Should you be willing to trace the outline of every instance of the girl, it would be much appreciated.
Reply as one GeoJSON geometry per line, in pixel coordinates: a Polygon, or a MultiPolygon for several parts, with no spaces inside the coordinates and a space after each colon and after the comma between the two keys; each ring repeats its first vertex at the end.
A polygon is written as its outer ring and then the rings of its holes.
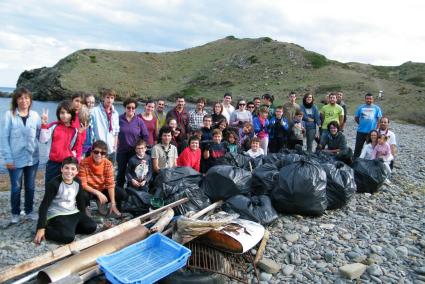
{"type": "Polygon", "coordinates": [[[391,170],[389,165],[393,157],[391,153],[391,148],[389,144],[387,142],[387,136],[386,136],[382,134],[378,134],[378,139],[377,144],[374,148],[371,154],[371,159],[382,159],[389,173],[391,173],[391,170]]]}
{"type": "Polygon", "coordinates": [[[269,120],[267,119],[269,111],[267,107],[263,106],[259,108],[259,113],[258,117],[255,117],[253,121],[253,125],[255,134],[260,140],[260,146],[263,150],[264,151],[264,155],[267,155],[268,143],[269,138],[268,134],[269,120]]]}
{"type": "Polygon", "coordinates": [[[245,100],[242,99],[238,101],[238,109],[233,112],[232,113],[230,117],[229,125],[240,128],[244,127],[243,126],[244,122],[252,122],[252,115],[250,111],[246,110],[246,104],[245,100]]]}
{"type": "Polygon", "coordinates": [[[226,120],[225,116],[221,113],[223,113],[223,105],[220,103],[222,102],[216,102],[213,107],[213,112],[212,116],[213,126],[217,126],[215,125],[221,120],[226,120]]]}
{"type": "Polygon", "coordinates": [[[254,136],[253,124],[246,122],[243,127],[243,128],[239,130],[239,145],[243,151],[247,151],[250,149],[251,141],[251,140],[254,136]]]}
{"type": "MultiPolygon", "coordinates": [[[[83,144],[83,151],[84,157],[86,157],[90,155],[91,147],[94,141],[93,126],[92,116],[90,115],[89,116],[88,127],[86,133],[86,138],[83,144]]],[[[90,114],[93,108],[94,108],[95,104],[95,99],[94,95],[90,94],[86,94],[84,98],[84,102],[90,114]]]]}
{"type": "Polygon", "coordinates": [[[303,114],[303,120],[305,124],[306,133],[305,134],[306,137],[307,151],[311,153],[313,150],[313,142],[315,138],[319,139],[319,134],[317,128],[321,126],[320,113],[317,107],[314,103],[314,98],[312,94],[306,93],[303,98],[303,102],[300,107],[303,114]]]}
{"type": "Polygon", "coordinates": [[[378,131],[376,130],[372,130],[369,134],[367,138],[367,144],[365,144],[363,148],[361,153],[360,158],[371,160],[371,155],[373,151],[373,150],[377,144],[378,138],[378,131]]]}
{"type": "Polygon", "coordinates": [[[238,143],[238,135],[233,131],[229,131],[227,135],[226,142],[227,140],[227,148],[228,152],[233,153],[239,153],[240,151],[238,143]]]}
{"type": "Polygon", "coordinates": [[[32,220],[37,220],[38,215],[33,212],[33,204],[36,174],[39,162],[39,152],[38,143],[41,127],[41,121],[40,117],[36,112],[31,110],[32,100],[32,94],[28,89],[20,88],[13,93],[10,110],[5,113],[4,119],[2,124],[0,153],[5,162],[5,165],[9,173],[11,185],[11,209],[12,213],[11,224],[20,222],[20,206],[22,183],[22,177],[24,177],[25,191],[25,214],[32,220]]]}
{"type": "Polygon", "coordinates": [[[199,149],[200,140],[197,136],[193,136],[189,138],[189,146],[185,148],[181,154],[179,156],[177,160],[177,166],[188,167],[190,167],[199,172],[200,172],[200,168],[201,152],[200,147],[199,149]]]}
{"type": "Polygon", "coordinates": [[[145,125],[148,132],[148,140],[146,141],[149,147],[151,147],[157,143],[157,120],[155,116],[154,117],[155,103],[152,101],[147,101],[145,105],[144,112],[139,115],[140,119],[141,118],[145,125]]]}
{"type": "Polygon", "coordinates": [[[75,119],[75,112],[70,101],[62,101],[58,106],[56,112],[57,121],[47,124],[48,116],[47,112],[43,113],[42,118],[40,142],[43,143],[47,143],[51,138],[51,146],[49,155],[49,159],[46,165],[45,178],[45,183],[49,182],[54,177],[61,174],[61,165],[64,159],[70,156],[80,159],[82,152],[82,142],[83,144],[82,134],[88,126],[88,124],[81,125],[79,129],[72,126],[72,123],[75,119]]]}

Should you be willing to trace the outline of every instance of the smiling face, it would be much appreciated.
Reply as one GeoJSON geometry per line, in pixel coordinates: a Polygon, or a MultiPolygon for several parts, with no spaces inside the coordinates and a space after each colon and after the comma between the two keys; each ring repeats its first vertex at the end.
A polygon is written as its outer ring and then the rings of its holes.
{"type": "Polygon", "coordinates": [[[246,106],[246,102],[244,100],[240,100],[242,101],[239,101],[238,106],[240,111],[244,111],[246,106]]]}
{"type": "Polygon", "coordinates": [[[26,94],[22,94],[19,98],[18,96],[16,103],[17,102],[18,109],[22,111],[28,111],[30,107],[32,102],[30,96],[26,94]]]}
{"type": "Polygon", "coordinates": [[[214,106],[214,113],[217,114],[221,114],[222,110],[222,107],[220,103],[216,103],[214,106]]]}
{"type": "Polygon", "coordinates": [[[370,133],[370,139],[373,144],[375,144],[377,141],[378,133],[375,131],[374,131],[370,133]]]}
{"type": "Polygon", "coordinates": [[[382,118],[380,124],[380,129],[385,131],[386,130],[388,129],[389,125],[389,123],[388,118],[382,118]]]}
{"type": "Polygon", "coordinates": [[[380,145],[384,145],[386,141],[387,140],[385,135],[379,135],[378,138],[378,144],[380,145]]]}
{"type": "Polygon", "coordinates": [[[313,100],[313,96],[312,95],[308,95],[305,100],[308,104],[311,104],[313,100]]]}
{"type": "Polygon", "coordinates": [[[153,103],[149,103],[145,105],[145,113],[148,114],[152,114],[155,108],[155,104],[153,103]]]}
{"type": "Polygon", "coordinates": [[[145,153],[147,149],[146,145],[142,144],[139,144],[141,145],[137,145],[135,148],[135,151],[138,156],[140,157],[144,157],[145,153]]]}
{"type": "Polygon", "coordinates": [[[73,164],[65,164],[61,169],[62,176],[64,181],[67,183],[71,183],[75,177],[78,173],[78,170],[77,165],[73,164]]]}
{"type": "Polygon", "coordinates": [[[199,141],[197,140],[191,140],[190,144],[189,146],[192,151],[195,151],[199,149],[199,141]]]}
{"type": "Polygon", "coordinates": [[[209,129],[210,127],[211,129],[212,122],[212,118],[208,117],[204,117],[203,121],[203,125],[204,127],[209,129]]]}
{"type": "Polygon", "coordinates": [[[228,137],[228,142],[231,144],[235,144],[236,143],[236,139],[234,135],[232,134],[231,133],[228,137]]]}
{"type": "Polygon", "coordinates": [[[257,152],[260,147],[260,143],[258,142],[252,142],[251,145],[251,149],[253,152],[257,152]]]}
{"type": "Polygon", "coordinates": [[[275,111],[275,117],[279,119],[282,118],[283,114],[283,109],[279,108],[278,107],[275,111]]]}
{"type": "Polygon", "coordinates": [[[91,156],[96,164],[100,164],[105,157],[106,157],[107,153],[108,152],[103,149],[95,147],[91,152],[91,156]]]}
{"type": "Polygon", "coordinates": [[[371,105],[373,102],[373,96],[367,95],[365,97],[365,102],[367,105],[371,105]]]}
{"type": "Polygon", "coordinates": [[[183,98],[178,98],[176,101],[176,107],[179,109],[183,109],[185,105],[185,99],[183,98]]]}
{"type": "Polygon", "coordinates": [[[86,97],[85,101],[88,109],[92,109],[95,105],[95,97],[93,96],[90,96],[86,97]]]}
{"type": "Polygon", "coordinates": [[[259,108],[261,104],[261,100],[259,99],[255,99],[254,102],[255,107],[258,108],[259,108]]]}
{"type": "Polygon", "coordinates": [[[157,111],[161,113],[164,111],[165,105],[165,101],[161,100],[158,100],[157,107],[157,111]]]}
{"type": "Polygon", "coordinates": [[[71,119],[72,117],[71,113],[66,110],[67,109],[61,108],[61,111],[60,109],[59,115],[60,121],[64,123],[64,124],[68,124],[71,123],[71,119]]]}
{"type": "Polygon", "coordinates": [[[175,119],[170,119],[168,125],[172,130],[172,131],[176,131],[175,130],[177,127],[177,123],[175,119]]]}
{"type": "Polygon", "coordinates": [[[135,103],[130,103],[126,105],[126,107],[125,112],[127,117],[132,117],[134,116],[136,111],[136,107],[135,103]]]}
{"type": "Polygon", "coordinates": [[[163,145],[169,145],[171,141],[172,137],[171,131],[170,133],[163,133],[161,137],[161,141],[163,145]]]}
{"type": "Polygon", "coordinates": [[[332,124],[329,128],[329,133],[330,131],[331,135],[336,135],[336,134],[338,131],[337,127],[336,127],[333,125],[332,124]]]}
{"type": "Polygon", "coordinates": [[[331,94],[330,96],[329,94],[329,104],[334,105],[336,104],[336,96],[335,94],[331,94]]]}
{"type": "Polygon", "coordinates": [[[220,134],[214,134],[213,138],[213,142],[217,144],[221,142],[222,138],[222,135],[220,134]]]}
{"type": "Polygon", "coordinates": [[[223,100],[223,102],[226,106],[227,105],[231,104],[232,100],[231,96],[225,96],[223,100]]]}

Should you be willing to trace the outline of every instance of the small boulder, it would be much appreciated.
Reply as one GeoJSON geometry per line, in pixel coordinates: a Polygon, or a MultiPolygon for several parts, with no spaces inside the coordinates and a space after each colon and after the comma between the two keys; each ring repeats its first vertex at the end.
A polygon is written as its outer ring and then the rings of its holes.
{"type": "Polygon", "coordinates": [[[258,262],[258,267],[263,271],[270,274],[274,274],[278,272],[281,268],[281,266],[276,262],[270,259],[263,259],[258,262]]]}
{"type": "Polygon", "coordinates": [[[367,267],[367,266],[361,263],[351,263],[353,264],[348,264],[343,266],[339,268],[340,273],[345,277],[351,280],[360,278],[361,275],[366,271],[367,267]]]}

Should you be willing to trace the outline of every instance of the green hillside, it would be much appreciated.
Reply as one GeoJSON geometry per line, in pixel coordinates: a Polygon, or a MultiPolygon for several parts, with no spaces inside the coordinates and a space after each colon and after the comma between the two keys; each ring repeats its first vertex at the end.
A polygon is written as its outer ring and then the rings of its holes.
{"type": "Polygon", "coordinates": [[[231,36],[201,46],[174,52],[158,53],[88,49],[75,52],[61,60],[53,67],[36,69],[23,72],[18,81],[18,86],[25,86],[32,90],[36,98],[47,100],[58,100],[69,97],[72,92],[79,91],[97,93],[104,88],[112,88],[117,91],[120,99],[129,96],[145,99],[162,97],[172,99],[178,93],[183,94],[187,99],[192,101],[201,95],[211,101],[219,100],[225,91],[233,92],[235,98],[240,97],[250,98],[268,92],[274,94],[278,102],[284,101],[288,92],[293,90],[302,94],[306,91],[313,91],[320,100],[327,92],[334,90],[344,90],[351,114],[357,104],[361,103],[366,92],[377,94],[380,89],[385,90],[385,99],[380,103],[389,116],[410,122],[425,124],[425,115],[423,111],[425,104],[425,64],[408,62],[397,67],[375,66],[358,63],[342,63],[330,60],[324,56],[307,50],[295,44],[275,41],[269,38],[249,39],[238,39],[231,36]]]}

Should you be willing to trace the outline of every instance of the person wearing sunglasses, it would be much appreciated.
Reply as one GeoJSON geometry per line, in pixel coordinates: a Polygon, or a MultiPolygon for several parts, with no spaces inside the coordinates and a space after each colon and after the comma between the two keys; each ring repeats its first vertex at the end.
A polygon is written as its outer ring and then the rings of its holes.
{"type": "Polygon", "coordinates": [[[230,125],[235,127],[242,128],[245,122],[249,122],[252,123],[252,115],[250,111],[246,110],[246,102],[243,98],[238,101],[238,109],[233,112],[230,117],[230,121],[229,123],[230,125]]]}
{"type": "Polygon", "coordinates": [[[98,206],[99,213],[105,215],[107,214],[106,207],[107,203],[110,203],[109,214],[115,214],[116,216],[120,216],[121,202],[127,199],[127,195],[124,189],[115,186],[113,163],[107,159],[108,147],[106,143],[100,140],[99,141],[94,142],[92,148],[91,155],[81,161],[79,175],[84,190],[88,193],[89,197],[86,201],[86,208],[89,204],[91,199],[96,199],[98,206]]]}
{"type": "Polygon", "coordinates": [[[149,137],[149,133],[144,120],[136,115],[136,111],[138,104],[136,100],[132,98],[129,98],[124,101],[123,105],[125,109],[125,113],[121,114],[119,117],[119,123],[120,131],[118,135],[118,139],[119,141],[117,149],[117,154],[116,158],[117,160],[118,170],[116,179],[116,183],[118,187],[123,187],[125,183],[125,174],[127,166],[128,161],[135,153],[134,149],[137,141],[141,139],[148,141],[149,137]]]}

